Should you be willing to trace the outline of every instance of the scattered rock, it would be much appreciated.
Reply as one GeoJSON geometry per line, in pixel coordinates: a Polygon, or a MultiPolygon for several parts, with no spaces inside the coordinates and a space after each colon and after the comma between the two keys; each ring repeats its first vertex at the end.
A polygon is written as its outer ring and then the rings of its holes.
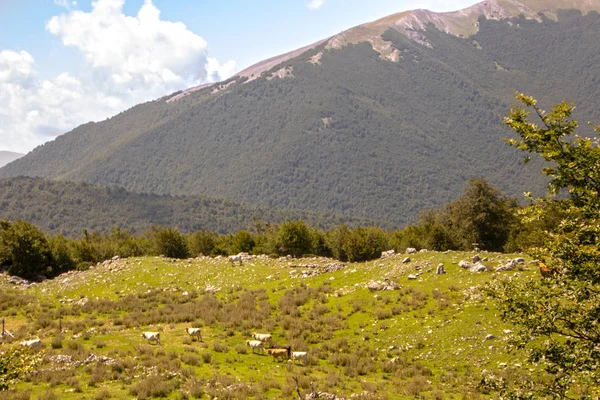
{"type": "Polygon", "coordinates": [[[384,259],[390,257],[394,255],[395,255],[395,250],[392,249],[392,250],[382,252],[381,257],[379,258],[384,259]]]}
{"type": "Polygon", "coordinates": [[[406,250],[406,254],[413,254],[417,253],[417,250],[414,248],[407,248],[406,250]]]}
{"type": "Polygon", "coordinates": [[[446,272],[443,263],[441,263],[437,266],[436,273],[437,275],[446,274],[446,272]]]}
{"type": "Polygon", "coordinates": [[[408,263],[412,261],[411,260],[410,257],[405,257],[407,258],[404,258],[402,262],[404,263],[408,263]]]}

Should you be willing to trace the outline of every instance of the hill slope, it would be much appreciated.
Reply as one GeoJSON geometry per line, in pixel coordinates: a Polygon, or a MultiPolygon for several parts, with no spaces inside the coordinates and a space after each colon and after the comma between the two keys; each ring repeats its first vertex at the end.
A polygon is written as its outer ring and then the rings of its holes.
{"type": "MultiPolygon", "coordinates": [[[[595,107],[600,100],[600,40],[600,18],[597,12],[561,11],[531,0],[526,5],[513,0],[495,0],[482,3],[470,11],[447,16],[418,11],[364,25],[310,47],[305,53],[284,56],[285,62],[264,73],[261,68],[222,83],[140,105],[104,122],[86,124],[40,147],[22,159],[0,170],[0,177],[25,175],[121,186],[131,190],[175,195],[192,194],[223,198],[265,206],[343,214],[385,222],[389,228],[413,220],[420,210],[449,202],[457,197],[469,178],[482,175],[508,195],[520,196],[523,191],[539,191],[545,183],[536,165],[522,166],[521,155],[500,140],[511,133],[500,123],[509,108],[516,89],[529,93],[546,106],[566,98],[579,101],[576,118],[583,121],[598,120],[595,107]],[[475,24],[476,29],[455,31],[465,24],[475,24]]],[[[598,0],[571,2],[585,11],[600,8],[598,0]]]]}
{"type": "Polygon", "coordinates": [[[141,234],[152,225],[175,227],[184,233],[204,229],[222,233],[233,233],[243,229],[250,229],[254,227],[256,219],[272,223],[279,223],[291,219],[301,219],[312,225],[325,229],[341,223],[356,224],[369,222],[335,216],[326,216],[308,212],[297,212],[271,209],[197,196],[164,196],[128,192],[121,188],[110,188],[82,183],[61,182],[21,177],[21,178],[0,179],[0,219],[16,220],[21,219],[32,223],[44,231],[53,234],[59,233],[70,236],[79,236],[84,229],[100,233],[107,233],[116,227],[128,229],[135,233],[141,234]]]}
{"type": "MultiPolygon", "coordinates": [[[[235,268],[224,258],[203,258],[179,261],[160,258],[138,258],[109,261],[83,272],[74,272],[20,290],[10,286],[0,273],[1,317],[6,319],[6,328],[17,336],[15,342],[38,336],[46,346],[46,354],[33,379],[24,379],[13,387],[19,393],[30,391],[34,399],[51,390],[55,394],[44,398],[76,399],[85,398],[145,398],[296,399],[296,381],[303,396],[313,388],[348,399],[488,399],[497,398],[497,393],[479,392],[477,385],[487,373],[511,380],[543,376],[542,367],[526,364],[519,352],[504,353],[512,328],[498,319],[498,311],[482,289],[486,282],[503,279],[539,279],[539,272],[523,264],[520,272],[472,273],[456,265],[461,259],[471,259],[474,253],[415,253],[410,263],[403,263],[404,254],[371,262],[345,265],[329,259],[271,259],[257,255],[235,268]],[[271,332],[275,344],[292,346],[293,351],[307,351],[307,362],[285,362],[249,349],[245,344],[252,332],[271,332]],[[149,344],[139,336],[145,331],[159,331],[161,344],[149,344]],[[368,285],[385,279],[387,284],[395,283],[396,290],[370,291],[368,285]],[[192,341],[184,329],[191,326],[201,327],[202,341],[192,341]],[[444,263],[448,274],[436,275],[432,267],[444,263]],[[147,391],[163,394],[141,396],[147,391]],[[57,334],[60,323],[64,333],[57,334]]],[[[516,256],[485,253],[487,266],[493,268],[516,256]]],[[[0,343],[0,353],[12,346],[0,343]]]]}

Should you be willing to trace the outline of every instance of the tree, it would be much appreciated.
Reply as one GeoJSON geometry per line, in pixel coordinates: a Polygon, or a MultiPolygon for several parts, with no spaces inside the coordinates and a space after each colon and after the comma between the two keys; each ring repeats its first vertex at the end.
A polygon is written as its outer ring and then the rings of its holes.
{"type": "Polygon", "coordinates": [[[464,250],[470,250],[475,242],[480,247],[492,251],[501,251],[508,239],[511,230],[516,219],[514,212],[517,206],[514,200],[503,196],[500,190],[492,186],[484,178],[473,178],[468,183],[462,196],[454,202],[447,205],[439,224],[445,227],[454,238],[453,242],[457,244],[464,250]]]}
{"type": "Polygon", "coordinates": [[[181,259],[189,257],[189,251],[186,237],[176,229],[171,228],[153,227],[148,232],[153,249],[153,253],[156,255],[163,255],[172,258],[179,258],[181,259]]]}
{"type": "Polygon", "coordinates": [[[509,385],[504,382],[484,378],[484,383],[501,392],[504,398],[525,399],[545,397],[591,399],[600,397],[600,150],[598,138],[583,137],[575,134],[578,124],[571,116],[575,104],[562,101],[546,114],[531,97],[520,94],[516,97],[526,108],[519,106],[513,107],[504,122],[518,134],[520,138],[507,140],[510,145],[529,153],[536,153],[551,164],[542,171],[550,177],[548,196],[534,200],[524,213],[525,218],[532,220],[544,215],[550,203],[561,210],[562,219],[555,230],[546,232],[546,240],[542,246],[533,249],[529,252],[544,263],[550,271],[544,278],[502,280],[490,287],[490,294],[497,299],[502,318],[513,323],[517,329],[510,343],[512,348],[523,350],[530,361],[540,366],[543,370],[538,379],[522,379],[520,383],[509,385]],[[538,124],[529,121],[530,108],[542,123],[538,124]],[[565,189],[568,197],[556,200],[555,195],[565,189]]]}
{"type": "Polygon", "coordinates": [[[251,252],[256,244],[254,238],[251,233],[245,230],[242,230],[237,233],[231,238],[231,243],[230,254],[237,254],[241,252],[251,252]]]}
{"type": "Polygon", "coordinates": [[[25,278],[34,278],[38,275],[48,275],[52,271],[48,269],[52,260],[52,254],[47,240],[45,236],[38,228],[27,222],[21,220],[11,223],[7,221],[0,221],[0,264],[7,264],[9,274],[19,276],[25,278]]]}
{"type": "Polygon", "coordinates": [[[315,249],[315,245],[311,231],[302,220],[297,221],[289,221],[285,222],[279,227],[277,244],[278,243],[280,253],[292,255],[297,257],[308,254],[313,254],[315,249]]]}

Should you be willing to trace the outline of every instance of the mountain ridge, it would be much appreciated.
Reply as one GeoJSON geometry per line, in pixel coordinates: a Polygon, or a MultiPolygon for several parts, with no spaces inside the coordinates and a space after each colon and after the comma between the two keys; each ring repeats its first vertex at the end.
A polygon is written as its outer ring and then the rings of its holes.
{"type": "Polygon", "coordinates": [[[471,177],[482,176],[508,195],[520,197],[524,191],[543,192],[546,183],[539,171],[540,164],[521,165],[521,155],[501,142],[510,133],[500,121],[509,109],[516,89],[533,95],[543,104],[554,104],[565,97],[579,101],[575,118],[582,120],[597,120],[594,105],[600,101],[598,36],[600,28],[598,13],[569,10],[556,12],[557,20],[545,17],[535,21],[523,15],[504,20],[480,18],[477,33],[468,37],[452,36],[430,25],[428,31],[418,31],[431,46],[422,45],[396,29],[387,29],[380,38],[398,59],[386,59],[370,41],[327,50],[325,42],[264,72],[257,79],[237,78],[189,93],[176,101],[166,102],[167,97],[135,107],[101,123],[86,124],[29,153],[24,159],[0,169],[0,177],[25,175],[125,187],[131,191],[178,195],[193,194],[234,200],[262,206],[334,213],[385,222],[392,228],[413,221],[419,212],[454,200],[471,177]]]}

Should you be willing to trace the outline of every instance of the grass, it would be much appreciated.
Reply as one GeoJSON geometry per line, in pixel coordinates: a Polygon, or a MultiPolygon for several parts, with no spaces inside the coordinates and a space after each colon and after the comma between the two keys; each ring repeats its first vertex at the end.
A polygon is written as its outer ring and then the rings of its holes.
{"type": "MultiPolygon", "coordinates": [[[[472,257],[472,253],[414,253],[411,263],[402,263],[403,255],[361,264],[350,264],[338,271],[299,279],[292,271],[307,269],[302,265],[332,263],[327,259],[276,260],[265,257],[234,267],[224,259],[173,260],[162,258],[140,258],[121,260],[40,283],[25,290],[8,286],[0,277],[0,291],[6,298],[0,313],[18,340],[39,336],[46,345],[44,361],[36,373],[25,377],[8,392],[0,393],[0,398],[21,398],[16,393],[30,393],[30,398],[93,399],[124,398],[294,398],[298,386],[304,395],[314,389],[346,397],[354,394],[362,399],[464,399],[493,398],[476,390],[483,369],[501,374],[516,364],[526,364],[503,352],[508,327],[501,322],[493,305],[479,290],[484,283],[515,272],[473,274],[458,267],[457,262],[472,257]],[[275,343],[310,353],[307,366],[275,360],[271,356],[251,353],[244,345],[254,331],[272,333],[275,343]],[[369,281],[387,279],[400,283],[400,290],[371,292],[365,287],[369,281]],[[162,345],[148,344],[141,336],[142,331],[160,331],[162,345]],[[184,329],[189,326],[201,327],[203,342],[191,341],[184,329]],[[55,362],[57,355],[71,356],[72,362],[66,365],[55,362]],[[435,266],[444,262],[447,275],[435,275],[435,266]],[[407,280],[408,275],[422,271],[417,280],[407,280]],[[497,339],[486,340],[489,333],[497,339]]],[[[484,254],[492,267],[517,255],[484,254]]],[[[533,269],[519,272],[524,278],[536,273],[533,269]]],[[[2,343],[0,352],[16,344],[2,343]]]]}

